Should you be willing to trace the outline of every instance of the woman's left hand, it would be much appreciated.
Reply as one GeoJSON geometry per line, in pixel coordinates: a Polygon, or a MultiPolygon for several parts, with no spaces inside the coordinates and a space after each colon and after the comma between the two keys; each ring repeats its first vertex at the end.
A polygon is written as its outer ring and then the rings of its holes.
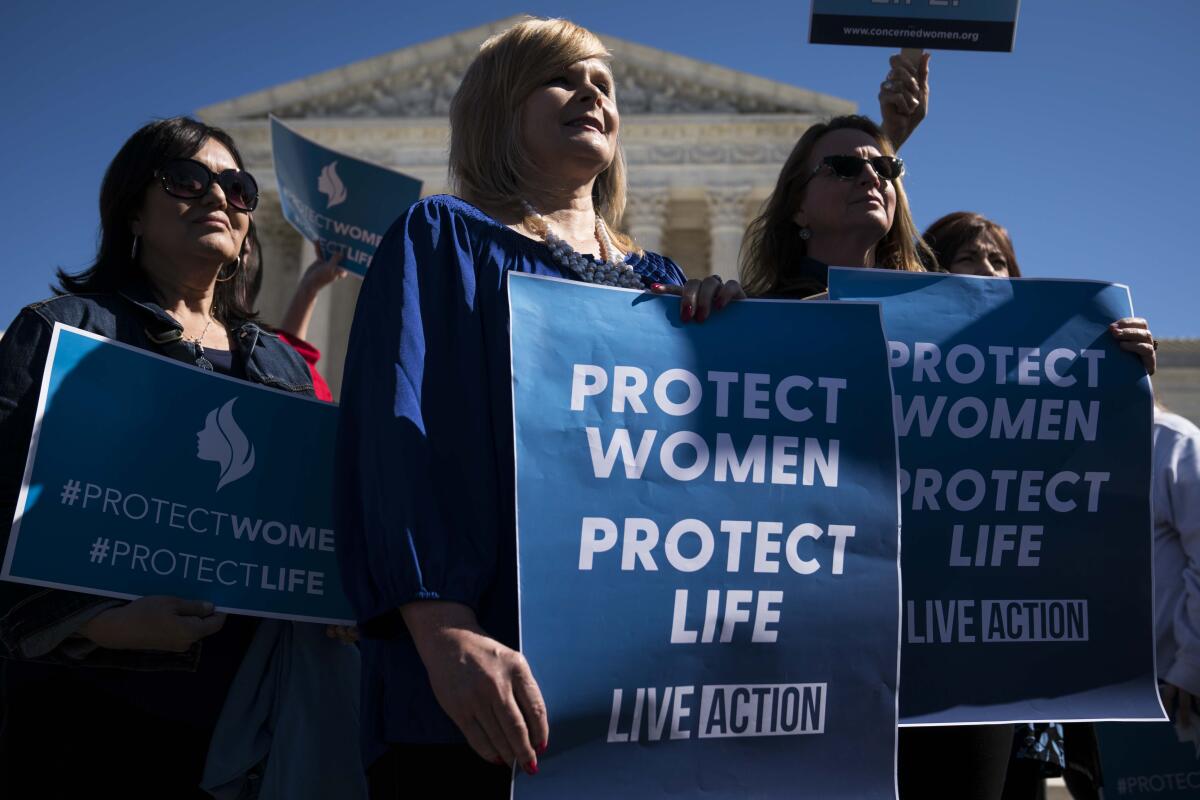
{"type": "Polygon", "coordinates": [[[651,285],[651,291],[656,294],[665,295],[676,295],[681,296],[680,319],[685,322],[691,321],[704,322],[713,312],[721,309],[733,300],[744,299],[746,295],[739,282],[735,280],[726,281],[718,275],[711,275],[702,280],[696,279],[689,280],[684,286],[675,286],[655,283],[651,285]]]}
{"type": "Polygon", "coordinates": [[[336,639],[345,644],[353,644],[358,641],[359,637],[357,626],[350,626],[328,625],[325,631],[328,638],[336,639]]]}
{"type": "Polygon", "coordinates": [[[340,265],[344,254],[336,250],[329,252],[327,259],[318,240],[312,242],[316,258],[306,269],[301,279],[301,284],[315,295],[323,288],[348,276],[349,271],[340,265]]]}
{"type": "Polygon", "coordinates": [[[1142,361],[1148,375],[1153,375],[1156,370],[1156,357],[1157,341],[1152,334],[1145,319],[1132,317],[1120,319],[1110,324],[1109,328],[1110,332],[1119,343],[1120,348],[1137,355],[1142,361]]]}

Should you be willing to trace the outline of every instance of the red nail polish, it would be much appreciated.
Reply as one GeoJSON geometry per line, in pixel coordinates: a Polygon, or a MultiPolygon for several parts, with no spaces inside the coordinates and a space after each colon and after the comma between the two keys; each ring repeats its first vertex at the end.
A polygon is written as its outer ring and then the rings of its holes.
{"type": "Polygon", "coordinates": [[[691,319],[693,315],[693,307],[689,304],[685,303],[682,307],[681,312],[681,318],[683,321],[687,321],[691,319]]]}
{"type": "Polygon", "coordinates": [[[525,771],[528,775],[534,775],[538,774],[538,768],[537,763],[535,759],[530,762],[524,767],[525,771]]]}
{"type": "Polygon", "coordinates": [[[659,283],[651,283],[651,289],[655,291],[660,291],[665,288],[663,284],[659,283]]]}
{"type": "Polygon", "coordinates": [[[539,745],[537,746],[536,751],[538,755],[544,754],[548,747],[548,741],[544,741],[539,745]]]}

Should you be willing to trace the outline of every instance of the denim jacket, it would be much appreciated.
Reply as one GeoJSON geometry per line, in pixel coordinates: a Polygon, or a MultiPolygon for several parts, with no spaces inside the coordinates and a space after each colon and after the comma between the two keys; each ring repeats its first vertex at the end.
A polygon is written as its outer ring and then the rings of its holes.
{"type": "MultiPolygon", "coordinates": [[[[182,326],[157,305],[147,285],[133,285],[114,293],[60,296],[24,307],[0,340],[0,553],[5,552],[23,474],[53,325],[58,322],[193,364],[197,345],[182,339],[182,326]]],[[[195,669],[201,644],[182,654],[100,649],[71,634],[98,613],[121,603],[108,598],[0,581],[0,657],[146,670],[195,669]]],[[[229,326],[236,362],[248,381],[299,394],[313,396],[311,377],[306,364],[296,352],[274,335],[251,321],[229,326]]]]}

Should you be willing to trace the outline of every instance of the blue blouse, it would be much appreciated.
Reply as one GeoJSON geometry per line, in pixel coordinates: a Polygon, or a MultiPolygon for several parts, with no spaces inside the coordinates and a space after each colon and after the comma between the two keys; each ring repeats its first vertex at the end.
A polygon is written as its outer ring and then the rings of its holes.
{"type": "MultiPolygon", "coordinates": [[[[363,721],[367,764],[381,754],[386,744],[464,741],[435,700],[423,665],[396,609],[413,600],[440,599],[470,605],[488,634],[512,648],[518,646],[514,465],[506,271],[572,278],[558,267],[546,245],[517,233],[460,199],[442,194],[418,202],[393,225],[380,244],[364,282],[351,331],[343,381],[337,456],[338,552],[344,584],[364,632],[363,721]]],[[[648,251],[630,263],[647,281],[678,285],[686,281],[676,263],[648,251]]]]}

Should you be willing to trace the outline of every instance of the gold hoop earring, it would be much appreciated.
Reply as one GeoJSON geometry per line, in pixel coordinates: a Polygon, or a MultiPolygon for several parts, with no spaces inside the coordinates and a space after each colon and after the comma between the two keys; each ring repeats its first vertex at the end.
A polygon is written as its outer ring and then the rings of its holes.
{"type": "Polygon", "coordinates": [[[243,258],[240,254],[237,260],[236,259],[234,270],[227,276],[229,277],[222,278],[219,272],[216,278],[216,282],[226,282],[235,278],[242,266],[243,258]]]}

